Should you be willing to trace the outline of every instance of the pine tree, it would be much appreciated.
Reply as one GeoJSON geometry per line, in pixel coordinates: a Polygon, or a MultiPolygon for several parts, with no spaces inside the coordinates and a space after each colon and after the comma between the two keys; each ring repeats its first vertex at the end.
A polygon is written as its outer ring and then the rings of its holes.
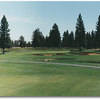
{"type": "Polygon", "coordinates": [[[91,36],[90,32],[87,32],[86,35],[86,47],[87,49],[91,49],[92,48],[92,44],[91,41],[92,43],[91,36]]]}
{"type": "Polygon", "coordinates": [[[14,47],[14,42],[15,41],[11,40],[11,47],[14,47]]]}
{"type": "Polygon", "coordinates": [[[74,47],[74,34],[72,30],[71,33],[69,35],[69,47],[72,48],[74,47]]]}
{"type": "Polygon", "coordinates": [[[19,46],[22,48],[26,46],[26,43],[23,36],[20,36],[19,39],[19,46]]]}
{"type": "Polygon", "coordinates": [[[8,48],[8,49],[12,47],[12,42],[10,36],[8,36],[7,41],[6,39],[7,43],[8,43],[6,48],[8,48]]]}
{"type": "Polygon", "coordinates": [[[32,46],[35,47],[44,47],[44,46],[45,42],[44,44],[45,40],[43,35],[42,32],[41,33],[38,27],[33,33],[32,38],[32,46]]]}
{"type": "Polygon", "coordinates": [[[85,47],[85,30],[84,25],[81,14],[79,14],[79,18],[78,16],[76,26],[75,36],[76,46],[79,47],[80,52],[81,50],[82,49],[80,48],[85,47]]]}
{"type": "Polygon", "coordinates": [[[96,49],[96,34],[93,30],[91,33],[91,47],[96,49]]]}
{"type": "Polygon", "coordinates": [[[28,46],[26,47],[31,47],[31,42],[29,40],[26,45],[28,46]]]}
{"type": "Polygon", "coordinates": [[[52,28],[52,30],[50,30],[49,39],[49,46],[52,47],[60,47],[61,43],[61,39],[59,30],[57,24],[55,23],[52,28]]]}
{"type": "Polygon", "coordinates": [[[15,40],[14,43],[14,47],[19,47],[19,40],[15,40]]]}
{"type": "Polygon", "coordinates": [[[67,31],[63,33],[62,43],[62,47],[69,47],[69,34],[68,29],[67,31]]]}
{"type": "Polygon", "coordinates": [[[100,16],[99,14],[98,20],[96,24],[96,47],[99,48],[100,48],[100,16]]]}
{"type": "Polygon", "coordinates": [[[49,37],[47,35],[45,38],[45,47],[49,47],[50,46],[49,41],[49,37]]]}
{"type": "Polygon", "coordinates": [[[5,16],[6,15],[4,15],[1,21],[0,34],[0,47],[1,47],[3,51],[3,55],[5,52],[5,48],[8,48],[9,46],[9,44],[10,40],[9,42],[10,37],[9,34],[10,36],[9,31],[10,31],[9,27],[8,29],[9,25],[5,16]]]}

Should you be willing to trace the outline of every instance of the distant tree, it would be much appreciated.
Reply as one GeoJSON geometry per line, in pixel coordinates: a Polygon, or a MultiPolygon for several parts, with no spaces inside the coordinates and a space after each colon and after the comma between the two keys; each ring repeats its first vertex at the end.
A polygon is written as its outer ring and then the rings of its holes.
{"type": "Polygon", "coordinates": [[[60,47],[61,43],[61,39],[59,29],[56,23],[55,23],[50,31],[49,36],[49,46],[52,47],[60,47]]]}
{"type": "Polygon", "coordinates": [[[45,38],[45,47],[49,47],[50,46],[49,41],[49,37],[47,35],[45,38]]]}
{"type": "Polygon", "coordinates": [[[31,47],[31,42],[29,40],[26,45],[28,46],[26,47],[31,47]]]}
{"type": "Polygon", "coordinates": [[[1,47],[3,51],[3,55],[5,52],[5,48],[8,48],[10,43],[9,44],[10,40],[10,34],[9,33],[10,29],[9,28],[8,29],[9,25],[5,16],[6,15],[4,15],[1,21],[0,34],[0,47],[1,47]]]}
{"type": "Polygon", "coordinates": [[[100,16],[99,14],[98,20],[96,24],[96,47],[99,48],[100,48],[100,16]]]}
{"type": "Polygon", "coordinates": [[[12,42],[10,36],[8,36],[7,41],[6,39],[7,43],[8,43],[6,48],[8,48],[8,49],[12,47],[12,42]]]}
{"type": "Polygon", "coordinates": [[[91,49],[92,47],[92,42],[91,38],[92,40],[90,32],[87,32],[86,35],[86,47],[87,49],[91,49]]]}
{"type": "Polygon", "coordinates": [[[77,47],[79,47],[80,52],[81,50],[82,49],[80,48],[85,47],[85,30],[84,25],[81,14],[79,14],[79,17],[77,19],[76,28],[75,35],[75,39],[77,47]]]}
{"type": "Polygon", "coordinates": [[[33,33],[32,38],[32,46],[35,47],[44,47],[44,44],[45,40],[43,35],[42,32],[41,33],[38,27],[33,33]]]}
{"type": "Polygon", "coordinates": [[[96,48],[96,35],[95,31],[92,31],[91,34],[91,44],[92,48],[96,48]]]}
{"type": "Polygon", "coordinates": [[[69,35],[69,47],[72,48],[74,47],[74,34],[72,30],[71,33],[69,35]]]}
{"type": "Polygon", "coordinates": [[[15,41],[11,40],[11,47],[14,47],[14,42],[15,41]]]}
{"type": "Polygon", "coordinates": [[[23,47],[26,47],[27,46],[27,42],[25,40],[24,43],[23,47]]]}
{"type": "Polygon", "coordinates": [[[63,33],[62,42],[62,47],[69,47],[69,34],[68,29],[67,31],[63,33]]]}
{"type": "Polygon", "coordinates": [[[26,41],[25,41],[23,36],[20,36],[19,39],[19,45],[21,48],[25,47],[26,43],[26,41]]]}
{"type": "Polygon", "coordinates": [[[41,47],[45,47],[45,37],[43,35],[43,33],[40,39],[41,43],[41,47]]]}
{"type": "Polygon", "coordinates": [[[19,40],[15,40],[14,43],[14,47],[19,47],[19,40]]]}

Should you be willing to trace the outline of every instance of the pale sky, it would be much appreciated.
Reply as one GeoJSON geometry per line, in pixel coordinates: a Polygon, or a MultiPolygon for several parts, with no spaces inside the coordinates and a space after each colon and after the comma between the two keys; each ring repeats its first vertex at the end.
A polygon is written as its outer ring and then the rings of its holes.
{"type": "Polygon", "coordinates": [[[55,22],[59,27],[59,29],[62,37],[63,32],[67,30],[72,31],[70,30],[75,31],[75,27],[79,13],[81,12],[84,23],[86,31],[90,31],[95,30],[95,26],[98,19],[98,17],[100,13],[100,1],[96,2],[95,1],[91,2],[85,1],[81,2],[77,1],[72,2],[74,1],[44,1],[25,1],[20,2],[18,1],[15,2],[11,1],[7,2],[0,1],[0,20],[4,14],[5,15],[7,19],[9,24],[9,28],[11,29],[10,34],[12,40],[17,40],[22,35],[24,36],[26,41],[31,41],[32,32],[37,28],[40,28],[40,32],[41,30],[44,36],[49,35],[50,28],[51,30],[53,25],[55,22]]]}

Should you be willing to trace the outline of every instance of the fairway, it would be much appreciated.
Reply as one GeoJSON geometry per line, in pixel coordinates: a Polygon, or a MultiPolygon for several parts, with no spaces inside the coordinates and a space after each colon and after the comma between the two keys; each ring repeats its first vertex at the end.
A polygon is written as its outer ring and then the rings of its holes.
{"type": "MultiPolygon", "coordinates": [[[[91,68],[85,67],[84,66],[94,66],[99,68],[99,63],[92,62],[93,61],[99,61],[100,57],[99,55],[78,55],[70,54],[70,50],[38,50],[24,49],[20,50],[22,51],[11,50],[4,55],[2,53],[0,56],[0,96],[100,96],[100,69],[95,68],[91,68]],[[90,61],[93,63],[85,62],[83,62],[87,59],[89,59],[86,61],[90,61]],[[75,64],[82,65],[83,67],[78,66],[74,66],[75,64]],[[43,60],[45,59],[54,59],[52,60],[43,60]],[[72,64],[73,66],[70,65],[70,66],[66,64],[72,64]],[[42,62],[40,63],[34,63],[36,62],[42,62]],[[60,65],[58,64],[54,64],[56,63],[60,63],[60,65]],[[33,63],[28,63],[30,62],[35,62],[33,63]],[[50,56],[48,55],[52,55],[53,56],[50,56]],[[98,58],[98,60],[95,59],[98,58]],[[47,56],[43,56],[46,55],[47,55],[47,56]],[[65,59],[60,59],[63,58],[65,59]]],[[[86,51],[85,51],[83,52],[88,52],[86,51]]]]}

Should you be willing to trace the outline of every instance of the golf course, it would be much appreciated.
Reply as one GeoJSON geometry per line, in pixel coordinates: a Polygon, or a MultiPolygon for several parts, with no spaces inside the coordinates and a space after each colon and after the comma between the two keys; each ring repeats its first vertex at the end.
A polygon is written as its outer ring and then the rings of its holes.
{"type": "Polygon", "coordinates": [[[1,9],[0,16],[0,97],[57,97],[55,96],[64,97],[91,96],[100,96],[100,3],[98,0],[94,2],[79,1],[75,2],[75,1],[66,0],[60,1],[62,0],[55,1],[49,0],[31,0],[27,1],[21,0],[9,1],[4,1],[0,2],[0,11],[1,9]]]}
{"type": "Polygon", "coordinates": [[[62,49],[51,49],[43,48],[45,49],[27,48],[11,48],[9,51],[4,54],[0,53],[0,96],[100,96],[100,54],[100,50],[96,49],[84,50],[80,52],[78,50],[62,49]]]}

